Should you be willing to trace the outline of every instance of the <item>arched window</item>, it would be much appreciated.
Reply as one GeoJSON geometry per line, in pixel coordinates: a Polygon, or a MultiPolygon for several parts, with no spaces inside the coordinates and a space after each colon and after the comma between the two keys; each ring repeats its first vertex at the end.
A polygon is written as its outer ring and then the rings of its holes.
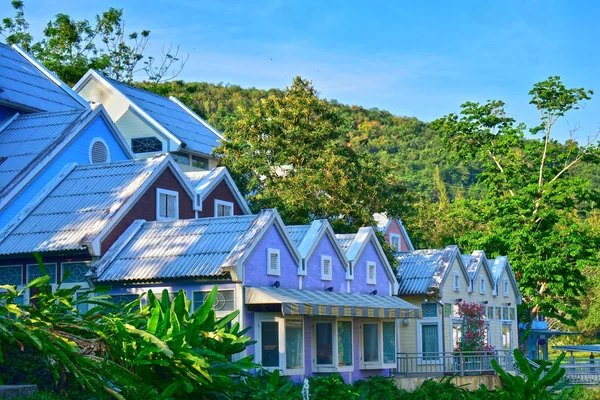
{"type": "Polygon", "coordinates": [[[110,155],[108,147],[105,141],[99,138],[95,138],[92,142],[90,146],[89,157],[91,164],[100,163],[105,163],[110,161],[110,155]]]}

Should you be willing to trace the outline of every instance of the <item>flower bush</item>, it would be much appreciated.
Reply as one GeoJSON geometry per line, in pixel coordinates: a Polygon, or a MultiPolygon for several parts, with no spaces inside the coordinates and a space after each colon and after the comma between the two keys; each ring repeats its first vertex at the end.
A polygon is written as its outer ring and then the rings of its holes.
{"type": "Polygon", "coordinates": [[[467,352],[478,351],[493,351],[494,347],[486,345],[486,329],[484,324],[485,310],[485,306],[475,303],[459,302],[461,303],[457,303],[459,317],[463,320],[462,331],[462,336],[459,341],[457,347],[453,350],[458,352],[463,351],[467,352]]]}

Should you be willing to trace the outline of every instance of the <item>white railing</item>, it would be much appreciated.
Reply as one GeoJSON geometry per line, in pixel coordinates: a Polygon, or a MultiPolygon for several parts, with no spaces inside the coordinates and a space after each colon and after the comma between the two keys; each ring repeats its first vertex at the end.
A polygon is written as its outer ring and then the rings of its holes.
{"type": "Polygon", "coordinates": [[[494,375],[496,374],[491,365],[491,360],[495,360],[504,369],[510,371],[514,370],[514,360],[511,352],[502,350],[495,350],[491,351],[465,352],[439,353],[398,353],[395,374],[399,376],[418,376],[431,377],[457,375],[494,375]]]}

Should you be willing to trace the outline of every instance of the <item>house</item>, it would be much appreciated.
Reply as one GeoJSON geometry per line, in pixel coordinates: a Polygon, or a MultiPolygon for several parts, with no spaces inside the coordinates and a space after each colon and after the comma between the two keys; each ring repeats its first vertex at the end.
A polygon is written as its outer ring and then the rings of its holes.
{"type": "MultiPolygon", "coordinates": [[[[394,296],[389,296],[390,278],[379,266],[375,269],[383,289],[378,295],[367,281],[367,271],[353,276],[355,290],[348,291],[349,263],[327,221],[316,221],[309,225],[286,227],[275,210],[263,210],[259,214],[228,217],[213,217],[182,221],[151,222],[140,220],[133,223],[96,265],[96,269],[88,275],[95,283],[112,286],[111,294],[121,300],[131,300],[148,290],[176,292],[183,289],[192,301],[192,308],[197,308],[213,285],[218,285],[216,312],[223,316],[238,308],[241,312],[237,319],[243,328],[250,327],[249,335],[257,343],[246,349],[264,369],[277,369],[299,382],[306,376],[335,372],[342,374],[346,380],[353,381],[370,375],[386,373],[395,365],[395,355],[399,345],[397,335],[398,318],[415,318],[420,315],[417,308],[394,296]]],[[[364,243],[357,259],[359,264],[367,257],[372,265],[383,266],[387,261],[380,258],[380,254],[369,250],[371,236],[365,235],[356,242],[364,243]]]]}
{"type": "Polygon", "coordinates": [[[0,44],[0,228],[4,227],[67,163],[76,162],[80,164],[97,163],[130,159],[134,157],[125,140],[101,106],[94,108],[19,47],[0,44]]]}
{"type": "Polygon", "coordinates": [[[74,85],[74,90],[91,103],[99,103],[103,104],[111,118],[126,138],[137,158],[150,157],[159,153],[168,152],[184,171],[213,169],[217,163],[211,152],[223,137],[221,133],[192,111],[180,101],[174,97],[167,98],[106,77],[94,70],[90,70],[74,85]]]}
{"type": "Polygon", "coordinates": [[[376,213],[373,216],[377,229],[383,233],[387,243],[389,243],[395,252],[403,252],[414,251],[415,249],[407,232],[399,217],[388,217],[384,214],[376,213]]]}
{"type": "Polygon", "coordinates": [[[422,310],[423,318],[414,324],[404,324],[400,331],[402,350],[407,360],[406,368],[419,368],[424,365],[439,364],[440,368],[449,368],[447,363],[452,361],[450,353],[454,352],[462,338],[463,321],[458,316],[458,303],[476,303],[485,307],[484,325],[486,332],[486,345],[491,346],[500,351],[511,351],[518,346],[516,307],[521,301],[520,293],[512,272],[509,267],[498,268],[495,273],[483,251],[477,251],[470,255],[462,256],[457,246],[448,246],[442,249],[419,250],[397,255],[398,265],[399,296],[422,310]]]}

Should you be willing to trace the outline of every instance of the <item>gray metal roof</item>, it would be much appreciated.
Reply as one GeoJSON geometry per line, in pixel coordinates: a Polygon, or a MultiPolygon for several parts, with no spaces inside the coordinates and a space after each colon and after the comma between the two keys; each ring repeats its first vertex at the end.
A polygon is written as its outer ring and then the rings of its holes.
{"type": "Polygon", "coordinates": [[[131,101],[139,107],[163,127],[174,135],[185,144],[186,149],[210,155],[213,149],[219,145],[219,136],[212,131],[216,129],[196,115],[192,116],[189,112],[174,101],[169,98],[132,86],[123,83],[110,78],[104,77],[105,79],[131,101]]]}
{"type": "Polygon", "coordinates": [[[353,242],[357,234],[356,233],[353,233],[349,234],[336,234],[336,237],[340,246],[344,251],[345,252],[349,249],[353,242]]]}
{"type": "Polygon", "coordinates": [[[493,276],[496,281],[499,279],[503,271],[508,265],[508,257],[506,256],[499,256],[495,259],[488,259],[488,263],[490,266],[492,273],[493,276]]]}
{"type": "Polygon", "coordinates": [[[420,250],[404,253],[399,253],[397,260],[399,261],[398,270],[398,276],[400,284],[399,295],[427,294],[433,288],[439,288],[445,274],[455,258],[460,255],[460,253],[457,246],[448,246],[443,249],[436,249],[420,250]]]}
{"type": "Polygon", "coordinates": [[[225,181],[229,188],[232,194],[236,199],[238,204],[246,215],[252,213],[246,201],[240,192],[228,171],[226,167],[217,167],[208,171],[196,171],[184,172],[198,196],[201,203],[213,190],[221,181],[225,181]]]}
{"type": "Polygon", "coordinates": [[[268,221],[273,213],[263,212],[257,215],[207,218],[160,222],[143,222],[136,232],[125,233],[97,265],[97,281],[103,282],[126,281],[145,281],[181,278],[197,278],[223,275],[222,266],[235,257],[234,252],[246,250],[244,244],[252,241],[259,231],[253,228],[258,225],[262,228],[264,222],[268,221]]]}
{"type": "Polygon", "coordinates": [[[287,229],[290,236],[292,240],[296,246],[299,246],[305,237],[311,227],[311,225],[293,225],[289,226],[286,226],[287,229]]]}
{"type": "Polygon", "coordinates": [[[40,162],[40,157],[50,151],[69,133],[73,131],[83,119],[86,114],[91,113],[91,110],[80,109],[68,111],[47,113],[38,113],[19,115],[0,131],[0,158],[5,159],[0,165],[0,198],[5,195],[5,191],[19,182],[27,172],[40,162]]]}
{"type": "Polygon", "coordinates": [[[0,43],[0,102],[11,105],[15,107],[38,111],[55,111],[78,110],[86,108],[84,100],[76,101],[77,95],[65,84],[55,77],[51,78],[43,73],[38,66],[26,58],[13,47],[0,43]]]}
{"type": "Polygon", "coordinates": [[[167,155],[160,155],[148,159],[76,166],[67,166],[65,172],[52,182],[11,223],[0,232],[0,254],[4,255],[37,252],[44,252],[66,250],[81,250],[85,248],[82,243],[97,236],[116,213],[142,186],[154,171],[165,162],[167,155]]]}

